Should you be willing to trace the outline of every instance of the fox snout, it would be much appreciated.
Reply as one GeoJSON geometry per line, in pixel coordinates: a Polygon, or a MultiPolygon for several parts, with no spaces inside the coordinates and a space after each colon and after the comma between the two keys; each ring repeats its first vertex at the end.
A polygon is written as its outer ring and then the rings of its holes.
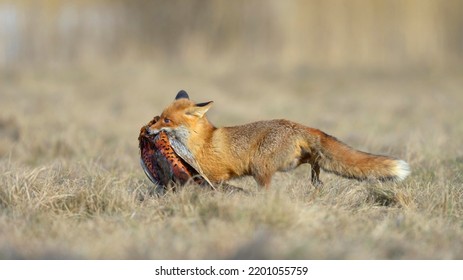
{"type": "Polygon", "coordinates": [[[149,135],[155,135],[159,133],[161,131],[170,132],[172,129],[169,127],[164,127],[160,125],[159,126],[159,122],[147,127],[146,130],[149,135]]]}
{"type": "Polygon", "coordinates": [[[156,122],[148,124],[146,127],[146,130],[149,135],[154,135],[159,133],[162,129],[162,127],[160,123],[159,119],[157,119],[156,122]]]}
{"type": "Polygon", "coordinates": [[[154,129],[150,127],[146,127],[146,130],[149,135],[155,135],[159,133],[160,131],[160,129],[155,129],[154,127],[154,129]]]}

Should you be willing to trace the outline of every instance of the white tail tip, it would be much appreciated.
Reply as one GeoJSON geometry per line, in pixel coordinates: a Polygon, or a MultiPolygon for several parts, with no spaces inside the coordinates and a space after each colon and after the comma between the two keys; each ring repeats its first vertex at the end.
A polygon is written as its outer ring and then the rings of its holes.
{"type": "Polygon", "coordinates": [[[398,181],[401,181],[405,179],[411,172],[410,167],[408,163],[402,160],[398,160],[397,163],[395,173],[396,176],[398,181]]]}

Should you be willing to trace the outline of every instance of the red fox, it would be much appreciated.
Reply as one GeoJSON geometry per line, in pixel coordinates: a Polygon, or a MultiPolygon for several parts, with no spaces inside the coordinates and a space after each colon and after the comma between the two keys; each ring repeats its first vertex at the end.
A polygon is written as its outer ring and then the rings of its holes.
{"type": "Polygon", "coordinates": [[[401,181],[410,174],[410,167],[405,161],[386,156],[375,155],[359,151],[352,148],[333,137],[319,130],[283,119],[277,120],[260,121],[243,125],[218,128],[211,124],[205,115],[212,105],[213,101],[197,104],[190,100],[188,94],[182,90],[177,95],[173,103],[163,111],[158,121],[149,127],[148,132],[154,134],[164,131],[171,137],[182,142],[190,151],[210,181],[220,183],[230,179],[247,175],[252,175],[259,185],[269,188],[272,177],[277,171],[289,171],[306,162],[311,165],[311,183],[316,186],[321,184],[319,177],[320,169],[345,177],[359,180],[374,179],[384,181],[388,180],[401,181]]]}

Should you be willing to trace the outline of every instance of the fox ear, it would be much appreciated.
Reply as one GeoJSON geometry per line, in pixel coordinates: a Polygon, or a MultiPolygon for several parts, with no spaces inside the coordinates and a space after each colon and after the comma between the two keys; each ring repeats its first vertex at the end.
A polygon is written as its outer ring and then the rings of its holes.
{"type": "Polygon", "coordinates": [[[189,99],[189,96],[186,91],[182,90],[180,90],[177,94],[175,98],[175,100],[181,99],[186,98],[184,99],[189,99]]]}
{"type": "Polygon", "coordinates": [[[213,103],[213,101],[208,101],[210,102],[199,103],[195,105],[195,106],[186,111],[187,114],[196,116],[200,118],[204,116],[205,113],[209,110],[213,103]]]}

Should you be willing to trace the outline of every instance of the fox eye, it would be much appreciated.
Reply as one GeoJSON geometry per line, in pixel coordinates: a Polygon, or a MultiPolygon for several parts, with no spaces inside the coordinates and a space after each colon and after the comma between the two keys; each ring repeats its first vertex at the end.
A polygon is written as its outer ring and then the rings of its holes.
{"type": "Polygon", "coordinates": [[[168,118],[164,118],[163,122],[164,120],[164,124],[165,122],[167,124],[171,122],[172,121],[168,118]]]}

